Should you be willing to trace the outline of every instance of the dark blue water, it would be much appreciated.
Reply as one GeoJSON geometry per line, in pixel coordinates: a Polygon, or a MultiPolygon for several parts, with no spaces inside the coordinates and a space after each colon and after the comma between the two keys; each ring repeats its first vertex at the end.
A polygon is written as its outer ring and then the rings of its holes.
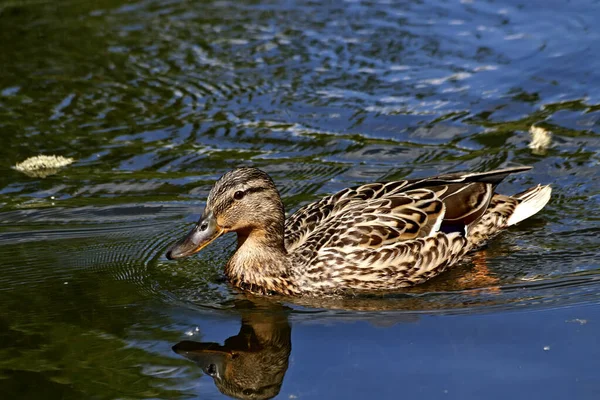
{"type": "Polygon", "coordinates": [[[599,218],[600,188],[600,56],[599,1],[282,1],[0,1],[0,394],[10,399],[128,399],[219,398],[226,394],[243,398],[372,398],[525,399],[596,399],[600,393],[596,339],[600,332],[599,218]],[[234,237],[224,237],[193,258],[171,263],[164,258],[165,249],[198,217],[213,181],[234,166],[250,165],[262,168],[274,177],[289,211],[342,188],[365,182],[423,176],[456,170],[484,170],[523,163],[535,169],[508,179],[499,190],[513,194],[537,183],[553,185],[553,199],[541,213],[506,232],[464,264],[422,286],[388,296],[332,300],[260,299],[239,293],[223,281],[222,270],[234,247],[234,237]],[[12,166],[37,154],[71,156],[76,162],[52,175],[30,177],[12,166]],[[540,142],[530,132],[534,126],[551,133],[540,142]],[[225,378],[219,383],[209,376],[212,363],[225,378]]]}

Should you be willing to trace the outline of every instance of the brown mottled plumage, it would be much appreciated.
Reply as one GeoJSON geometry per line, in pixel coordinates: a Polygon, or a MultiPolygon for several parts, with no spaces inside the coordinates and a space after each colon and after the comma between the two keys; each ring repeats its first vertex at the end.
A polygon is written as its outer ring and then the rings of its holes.
{"type": "Polygon", "coordinates": [[[174,245],[167,253],[169,259],[186,257],[200,250],[221,234],[232,231],[238,234],[238,248],[225,267],[225,273],[233,285],[254,293],[305,296],[337,295],[362,291],[394,290],[421,283],[439,274],[456,263],[469,251],[478,247],[500,231],[540,211],[550,199],[550,186],[536,186],[512,197],[494,193],[495,188],[508,174],[529,170],[531,167],[516,167],[481,173],[455,173],[420,179],[368,184],[346,189],[300,208],[286,221],[280,196],[271,178],[265,173],[255,168],[241,168],[228,172],[218,180],[209,195],[206,208],[199,222],[186,237],[174,245]]]}

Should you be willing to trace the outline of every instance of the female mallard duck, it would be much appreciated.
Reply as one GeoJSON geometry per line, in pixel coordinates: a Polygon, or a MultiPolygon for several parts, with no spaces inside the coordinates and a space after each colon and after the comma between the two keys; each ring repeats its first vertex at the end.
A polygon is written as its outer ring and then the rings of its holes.
{"type": "Polygon", "coordinates": [[[538,185],[512,197],[494,193],[495,187],[509,174],[528,170],[532,167],[515,167],[480,173],[455,173],[420,179],[368,184],[346,189],[303,207],[286,220],[282,201],[273,181],[265,172],[255,168],[239,168],[224,174],[215,184],[208,196],[206,207],[200,219],[188,235],[171,247],[166,254],[169,259],[182,258],[196,253],[225,232],[237,232],[238,248],[225,267],[225,274],[234,286],[256,293],[302,296],[331,295],[359,291],[393,290],[421,283],[439,274],[459,261],[467,252],[480,246],[493,235],[539,212],[550,199],[551,187],[538,185]]]}

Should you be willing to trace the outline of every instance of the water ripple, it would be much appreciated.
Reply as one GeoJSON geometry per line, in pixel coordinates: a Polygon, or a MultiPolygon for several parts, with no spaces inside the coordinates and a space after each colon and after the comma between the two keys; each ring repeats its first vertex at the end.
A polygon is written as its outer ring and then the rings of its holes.
{"type": "MultiPolygon", "coordinates": [[[[165,248],[197,217],[213,181],[233,166],[256,165],[273,175],[289,210],[345,187],[364,182],[420,176],[463,169],[484,170],[514,164],[534,165],[533,172],[509,178],[501,189],[512,194],[538,182],[553,184],[554,199],[540,216],[512,230],[486,249],[487,280],[457,288],[449,281],[468,281],[480,265],[473,261],[410,297],[410,304],[386,298],[394,307],[419,309],[468,307],[477,302],[507,304],[529,296],[560,299],[566,287],[550,286],[575,274],[596,274],[598,221],[594,214],[600,194],[596,178],[600,161],[600,100],[597,89],[599,62],[593,50],[600,35],[592,2],[547,5],[540,2],[408,2],[362,1],[327,3],[301,0],[296,2],[238,2],[136,1],[125,4],[109,0],[99,3],[68,2],[59,7],[47,2],[1,5],[3,42],[24,44],[6,47],[0,56],[0,127],[5,143],[0,149],[6,173],[0,175],[0,261],[7,265],[0,279],[7,286],[75,276],[81,271],[95,271],[118,281],[133,281],[140,291],[182,299],[190,304],[227,307],[236,294],[221,279],[222,267],[232,250],[232,239],[225,239],[196,259],[168,264],[162,256],[165,248]],[[58,154],[79,160],[59,174],[43,179],[28,178],[8,167],[36,153],[58,154]],[[530,147],[532,125],[552,132],[550,146],[537,154],[530,147]],[[543,283],[533,288],[518,286],[532,280],[543,283]],[[472,296],[479,289],[487,295],[472,296]]],[[[581,291],[595,292],[595,281],[581,281],[581,291]]]]}

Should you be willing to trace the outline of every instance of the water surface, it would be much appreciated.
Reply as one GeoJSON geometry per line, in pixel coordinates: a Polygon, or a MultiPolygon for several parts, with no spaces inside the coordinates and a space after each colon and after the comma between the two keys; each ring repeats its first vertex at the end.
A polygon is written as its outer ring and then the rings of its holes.
{"type": "Polygon", "coordinates": [[[531,1],[151,1],[0,1],[0,353],[0,392],[7,398],[83,399],[220,398],[222,392],[252,399],[279,394],[279,398],[396,398],[401,397],[474,399],[598,397],[600,294],[599,265],[600,57],[596,54],[600,37],[598,1],[553,2],[531,1]],[[222,269],[233,249],[234,237],[222,238],[196,257],[175,262],[166,261],[164,251],[198,217],[213,181],[233,166],[256,165],[274,176],[288,210],[350,185],[468,169],[479,171],[524,163],[535,170],[507,179],[500,190],[513,194],[537,183],[553,184],[553,199],[544,211],[501,236],[471,260],[420,288],[381,297],[316,302],[247,298],[223,282],[222,269]],[[74,164],[47,178],[31,178],[10,167],[39,153],[74,157],[74,164]],[[238,352],[231,385],[216,387],[206,365],[225,361],[198,357],[207,349],[238,352]],[[532,125],[553,132],[550,147],[530,149],[532,125]]]}

